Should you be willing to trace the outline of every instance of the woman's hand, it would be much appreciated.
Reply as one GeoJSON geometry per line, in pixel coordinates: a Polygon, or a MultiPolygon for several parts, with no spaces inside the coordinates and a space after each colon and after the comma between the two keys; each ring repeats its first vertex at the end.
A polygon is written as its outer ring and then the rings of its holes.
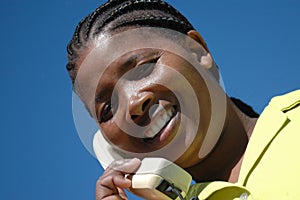
{"type": "Polygon", "coordinates": [[[125,193],[125,189],[129,189],[131,186],[131,180],[125,175],[134,173],[139,167],[141,163],[140,159],[134,158],[132,159],[128,159],[115,161],[109,165],[102,175],[98,180],[96,184],[96,200],[123,200],[128,199],[125,193]]]}

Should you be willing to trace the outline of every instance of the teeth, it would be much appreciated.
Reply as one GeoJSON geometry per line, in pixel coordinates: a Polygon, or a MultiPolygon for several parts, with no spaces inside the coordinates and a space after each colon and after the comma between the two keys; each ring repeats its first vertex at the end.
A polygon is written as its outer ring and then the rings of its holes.
{"type": "Polygon", "coordinates": [[[163,115],[159,116],[154,123],[153,121],[150,128],[147,132],[146,130],[145,136],[148,138],[152,138],[156,136],[159,132],[166,124],[170,119],[173,114],[172,110],[170,108],[168,111],[163,113],[163,115]]]}
{"type": "Polygon", "coordinates": [[[173,114],[172,110],[168,110],[167,115],[169,117],[171,117],[173,114]]]}
{"type": "Polygon", "coordinates": [[[168,115],[163,114],[165,115],[161,116],[163,117],[159,119],[160,124],[161,123],[163,123],[168,119],[168,115]]]}
{"type": "Polygon", "coordinates": [[[156,125],[152,125],[150,132],[148,132],[148,137],[152,137],[156,135],[159,131],[161,129],[160,126],[161,128],[160,124],[156,125]]]}

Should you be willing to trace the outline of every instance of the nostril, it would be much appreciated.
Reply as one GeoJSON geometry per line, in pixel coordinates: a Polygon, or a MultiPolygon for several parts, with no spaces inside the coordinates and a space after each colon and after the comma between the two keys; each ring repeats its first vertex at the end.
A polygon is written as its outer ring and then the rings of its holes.
{"type": "Polygon", "coordinates": [[[146,119],[146,116],[148,116],[148,110],[151,103],[151,99],[149,98],[150,99],[146,99],[140,106],[138,110],[139,110],[139,112],[133,113],[131,115],[131,119],[136,122],[137,122],[138,118],[141,118],[146,119]]]}
{"type": "Polygon", "coordinates": [[[138,116],[139,115],[131,115],[131,119],[134,121],[138,116]]]}
{"type": "Polygon", "coordinates": [[[144,112],[149,104],[151,100],[152,99],[147,99],[144,103],[143,101],[142,108],[143,113],[144,112]]]}
{"type": "Polygon", "coordinates": [[[128,105],[128,117],[136,123],[141,123],[143,124],[149,121],[149,110],[152,105],[152,104],[154,101],[154,97],[152,93],[153,92],[142,92],[136,95],[132,95],[129,100],[128,105]]]}

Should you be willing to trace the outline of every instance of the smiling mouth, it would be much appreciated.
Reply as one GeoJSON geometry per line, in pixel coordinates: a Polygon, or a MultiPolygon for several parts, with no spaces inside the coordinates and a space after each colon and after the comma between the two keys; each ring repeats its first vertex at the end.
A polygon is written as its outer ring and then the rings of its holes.
{"type": "MultiPolygon", "coordinates": [[[[151,122],[148,129],[145,131],[144,136],[144,141],[148,143],[151,142],[155,141],[157,138],[161,138],[162,139],[167,138],[170,134],[170,132],[171,130],[166,130],[168,126],[172,120],[176,115],[177,114],[177,110],[175,106],[171,106],[167,108],[162,108],[161,110],[156,113],[151,122]]],[[[171,129],[173,127],[169,128],[171,129]]]]}

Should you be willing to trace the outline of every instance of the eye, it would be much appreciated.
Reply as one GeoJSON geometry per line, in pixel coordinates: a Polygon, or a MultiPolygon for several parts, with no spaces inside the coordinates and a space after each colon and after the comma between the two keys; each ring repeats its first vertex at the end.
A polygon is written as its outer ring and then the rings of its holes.
{"type": "Polygon", "coordinates": [[[107,105],[106,103],[102,110],[99,117],[98,116],[99,123],[102,123],[107,121],[111,119],[113,116],[112,108],[111,103],[107,103],[107,105]]]}
{"type": "Polygon", "coordinates": [[[126,74],[128,80],[139,80],[148,76],[152,73],[157,62],[158,58],[152,60],[145,62],[147,63],[142,63],[137,66],[128,72],[127,76],[126,74]]]}

